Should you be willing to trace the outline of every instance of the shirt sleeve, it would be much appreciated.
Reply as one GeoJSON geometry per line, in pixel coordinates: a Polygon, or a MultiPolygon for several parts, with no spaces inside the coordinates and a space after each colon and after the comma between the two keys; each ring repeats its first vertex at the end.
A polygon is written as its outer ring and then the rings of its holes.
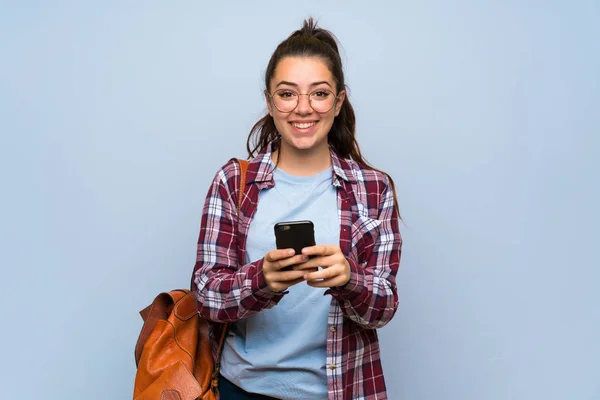
{"type": "Polygon", "coordinates": [[[387,324],[393,317],[398,307],[398,299],[396,282],[395,278],[398,270],[401,256],[402,239],[399,230],[399,216],[394,203],[393,191],[387,180],[380,201],[378,213],[379,232],[371,254],[365,262],[359,264],[355,259],[347,258],[350,265],[351,273],[349,282],[345,286],[332,288],[326,292],[337,298],[345,316],[365,328],[380,328],[387,324]]]}
{"type": "Polygon", "coordinates": [[[237,198],[240,170],[237,162],[229,162],[217,173],[209,188],[204,205],[197,250],[197,256],[193,276],[193,289],[197,291],[198,309],[203,317],[213,322],[234,322],[276,305],[285,293],[273,292],[265,281],[262,269],[263,260],[240,265],[237,255],[237,234],[238,230],[237,215],[237,198]]]}

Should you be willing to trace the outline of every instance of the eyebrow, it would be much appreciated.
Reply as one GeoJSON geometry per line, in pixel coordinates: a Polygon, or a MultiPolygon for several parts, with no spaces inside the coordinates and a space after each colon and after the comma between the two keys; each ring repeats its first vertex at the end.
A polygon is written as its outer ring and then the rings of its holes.
{"type": "MultiPolygon", "coordinates": [[[[275,86],[278,87],[281,85],[287,85],[297,87],[299,87],[299,85],[295,83],[287,81],[281,81],[275,86]]],[[[332,87],[330,83],[326,81],[318,81],[320,82],[315,82],[310,85],[310,87],[319,86],[317,85],[325,84],[329,86],[330,87],[332,87]]]]}

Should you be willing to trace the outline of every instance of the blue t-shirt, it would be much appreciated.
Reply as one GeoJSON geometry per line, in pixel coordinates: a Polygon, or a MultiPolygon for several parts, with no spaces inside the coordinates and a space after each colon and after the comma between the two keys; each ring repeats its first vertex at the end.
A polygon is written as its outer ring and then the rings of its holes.
{"type": "MultiPolygon", "coordinates": [[[[317,399],[327,399],[326,354],[327,323],[331,299],[330,295],[324,295],[325,289],[309,287],[304,281],[289,288],[289,293],[284,296],[276,306],[233,324],[223,347],[221,375],[246,391],[288,400],[317,399]]],[[[298,220],[311,220],[315,228],[315,240],[317,244],[339,244],[340,232],[336,189],[332,184],[332,168],[313,176],[293,176],[278,169],[274,170],[275,187],[260,193],[258,208],[249,229],[246,252],[246,262],[260,260],[267,252],[276,249],[273,226],[278,222],[298,220]]]]}

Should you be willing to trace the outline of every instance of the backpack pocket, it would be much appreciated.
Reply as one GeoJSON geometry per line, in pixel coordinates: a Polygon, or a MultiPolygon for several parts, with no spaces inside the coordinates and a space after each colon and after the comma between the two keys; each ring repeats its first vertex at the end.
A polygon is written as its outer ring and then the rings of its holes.
{"type": "Polygon", "coordinates": [[[196,400],[202,393],[200,385],[184,364],[180,361],[165,369],[163,373],[156,380],[133,400],[196,400]]]}

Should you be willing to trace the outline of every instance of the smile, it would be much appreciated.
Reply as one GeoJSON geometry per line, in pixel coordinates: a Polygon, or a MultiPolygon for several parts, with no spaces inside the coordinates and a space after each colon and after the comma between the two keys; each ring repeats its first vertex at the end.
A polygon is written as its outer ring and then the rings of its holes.
{"type": "Polygon", "coordinates": [[[299,129],[306,129],[316,125],[317,122],[299,123],[292,122],[291,124],[295,127],[299,129]]]}

